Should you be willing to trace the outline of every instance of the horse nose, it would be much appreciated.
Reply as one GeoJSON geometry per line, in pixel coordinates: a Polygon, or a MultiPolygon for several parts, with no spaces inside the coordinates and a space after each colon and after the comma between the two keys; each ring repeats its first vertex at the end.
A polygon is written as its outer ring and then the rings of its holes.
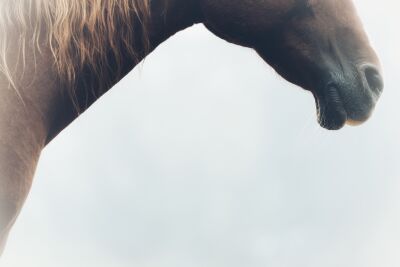
{"type": "Polygon", "coordinates": [[[378,68],[373,65],[366,65],[363,67],[363,71],[362,75],[364,75],[367,84],[370,90],[374,92],[379,95],[383,92],[384,84],[383,79],[378,69],[378,68]]]}

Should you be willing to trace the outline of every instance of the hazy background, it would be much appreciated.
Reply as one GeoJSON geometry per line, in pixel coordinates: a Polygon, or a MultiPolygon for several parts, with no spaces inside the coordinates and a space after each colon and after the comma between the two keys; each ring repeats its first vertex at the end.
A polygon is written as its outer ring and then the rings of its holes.
{"type": "Polygon", "coordinates": [[[282,80],[251,50],[231,45],[213,36],[200,25],[180,33],[162,45],[141,65],[51,143],[44,152],[38,167],[33,189],[9,240],[9,244],[0,265],[8,267],[107,267],[111,266],[170,267],[262,267],[338,267],[400,267],[400,93],[399,89],[400,31],[399,2],[394,0],[357,0],[357,4],[369,34],[382,60],[385,72],[386,89],[372,119],[361,127],[332,132],[320,129],[316,121],[314,102],[311,95],[282,80]]]}

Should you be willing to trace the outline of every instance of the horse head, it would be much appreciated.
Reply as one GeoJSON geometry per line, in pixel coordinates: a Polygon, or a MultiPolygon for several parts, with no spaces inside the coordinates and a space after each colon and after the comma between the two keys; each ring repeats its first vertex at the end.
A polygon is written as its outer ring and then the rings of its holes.
{"type": "Polygon", "coordinates": [[[285,79],[311,92],[315,98],[319,123],[323,127],[329,129],[339,129],[346,124],[360,124],[369,118],[383,89],[383,82],[379,60],[371,46],[351,0],[216,0],[201,0],[204,17],[204,24],[217,35],[231,42],[241,45],[254,48],[264,60],[274,68],[285,79]]]}

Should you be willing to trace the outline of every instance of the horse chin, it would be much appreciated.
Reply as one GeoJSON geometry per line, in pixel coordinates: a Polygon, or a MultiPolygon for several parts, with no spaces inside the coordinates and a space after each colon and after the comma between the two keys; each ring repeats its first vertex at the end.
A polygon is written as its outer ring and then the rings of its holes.
{"type": "Polygon", "coordinates": [[[344,127],[348,120],[348,116],[343,103],[337,89],[332,86],[328,86],[323,95],[319,95],[313,92],[315,98],[317,111],[318,121],[320,126],[328,130],[338,130],[344,127]]]}
{"type": "Polygon", "coordinates": [[[321,111],[321,109],[318,110],[318,121],[321,127],[322,127],[328,130],[339,130],[344,127],[347,122],[348,122],[347,117],[345,110],[332,110],[331,111],[329,107],[326,107],[324,111],[321,111]]]}

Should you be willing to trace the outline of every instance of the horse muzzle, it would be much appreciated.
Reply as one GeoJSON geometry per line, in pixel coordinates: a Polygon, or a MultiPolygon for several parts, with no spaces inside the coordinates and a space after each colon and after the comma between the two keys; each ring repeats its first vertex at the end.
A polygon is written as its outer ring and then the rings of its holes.
{"type": "Polygon", "coordinates": [[[358,68],[355,74],[347,75],[336,75],[328,81],[323,89],[313,92],[316,102],[317,111],[319,124],[324,128],[331,130],[337,130],[342,128],[345,124],[352,125],[359,125],[366,121],[370,117],[381,94],[384,86],[383,79],[378,68],[371,64],[364,64],[358,68]]]}

